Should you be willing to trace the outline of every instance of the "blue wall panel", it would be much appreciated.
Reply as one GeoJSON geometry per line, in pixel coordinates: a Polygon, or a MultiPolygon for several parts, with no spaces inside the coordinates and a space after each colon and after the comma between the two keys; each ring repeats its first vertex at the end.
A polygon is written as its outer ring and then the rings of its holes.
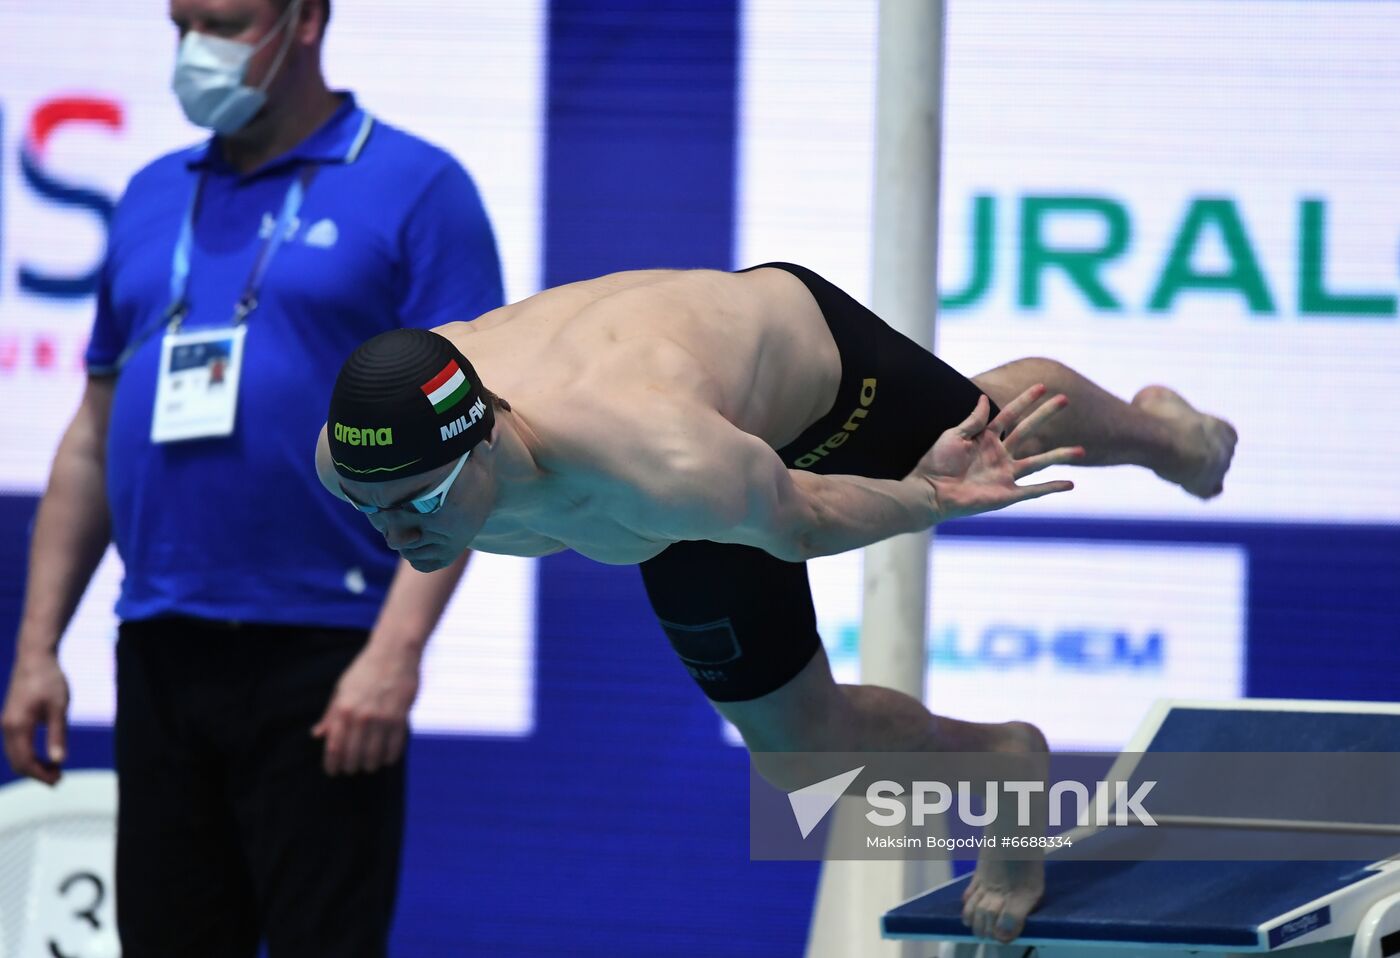
{"type": "MultiPolygon", "coordinates": [[[[482,952],[497,955],[769,955],[794,953],[805,935],[817,870],[809,864],[750,864],[747,849],[747,760],[742,750],[722,743],[718,718],[680,667],[651,616],[635,569],[603,566],[567,553],[540,562],[536,734],[529,742],[485,747],[459,740],[416,741],[411,778],[413,816],[398,940],[406,956],[450,952],[464,940],[438,930],[444,914],[459,909],[477,923],[465,939],[482,952]],[[464,886],[459,859],[481,869],[464,886]]],[[[737,16],[735,3],[635,2],[598,5],[571,0],[550,5],[544,284],[551,286],[627,268],[663,265],[729,268],[732,242],[737,16]]]]}
{"type": "MultiPolygon", "coordinates": [[[[749,863],[747,848],[747,760],[742,750],[721,743],[718,719],[675,660],[649,613],[635,569],[602,566],[567,553],[539,563],[537,734],[519,741],[418,736],[411,745],[408,840],[394,954],[406,957],[450,954],[509,956],[760,956],[798,954],[804,938],[818,871],[810,864],[749,863]]],[[[633,266],[733,266],[738,1],[617,0],[604,7],[581,0],[555,0],[550,8],[543,278],[550,286],[633,266]]],[[[1248,552],[1247,693],[1256,696],[1395,699],[1400,668],[1400,528],[1393,526],[1278,526],[1244,523],[1119,522],[1022,519],[1011,513],[946,526],[948,536],[1238,544],[1248,552]]],[[[35,498],[11,495],[0,500],[0,672],[8,677],[35,498]]],[[[72,733],[73,766],[110,766],[111,734],[82,728],[72,733]]]]}
{"type": "Polygon", "coordinates": [[[623,269],[660,266],[730,268],[732,242],[738,15],[737,0],[615,0],[606,4],[581,0],[555,0],[550,5],[544,285],[552,286],[623,269]]]}

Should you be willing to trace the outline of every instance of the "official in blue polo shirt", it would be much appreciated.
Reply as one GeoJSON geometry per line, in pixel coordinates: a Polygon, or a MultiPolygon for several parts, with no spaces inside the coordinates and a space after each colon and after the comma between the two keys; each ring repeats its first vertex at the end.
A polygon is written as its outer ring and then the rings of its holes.
{"type": "Polygon", "coordinates": [[[470,177],[450,155],[376,118],[324,82],[319,56],[330,0],[172,0],[169,10],[181,37],[173,87],[189,119],[216,132],[207,144],[160,158],[134,176],[114,215],[88,357],[90,377],[80,409],[61,442],[37,519],[21,634],[3,719],[7,757],[17,772],[53,783],[64,760],[67,687],[57,661],[57,642],[109,540],[126,565],[118,612],[116,757],[120,783],[117,877],[118,924],[125,958],[253,956],[264,940],[271,956],[383,956],[392,917],[403,826],[404,748],[423,647],[463,568],[422,575],[399,563],[371,528],[319,492],[311,456],[337,370],[358,344],[387,328],[468,320],[503,303],[500,269],[491,228],[470,177]],[[47,727],[47,758],[34,753],[37,727],[47,727]]]}

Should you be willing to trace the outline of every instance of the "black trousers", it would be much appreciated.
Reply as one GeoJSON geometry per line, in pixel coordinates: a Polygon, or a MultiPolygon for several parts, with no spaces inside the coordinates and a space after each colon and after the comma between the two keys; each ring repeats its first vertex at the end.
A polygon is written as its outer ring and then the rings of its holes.
{"type": "Polygon", "coordinates": [[[264,940],[269,958],[378,958],[385,955],[395,901],[404,821],[404,762],[376,773],[329,777],[322,771],[323,743],[309,732],[325,711],[339,677],[367,641],[362,631],[221,624],[181,617],[123,623],[117,647],[116,761],[119,780],[117,855],[117,917],[124,958],[252,958],[264,940]]]}

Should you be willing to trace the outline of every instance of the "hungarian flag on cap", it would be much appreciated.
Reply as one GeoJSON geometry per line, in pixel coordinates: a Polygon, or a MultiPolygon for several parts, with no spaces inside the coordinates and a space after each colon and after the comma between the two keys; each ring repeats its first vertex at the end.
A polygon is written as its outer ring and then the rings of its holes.
{"type": "Polygon", "coordinates": [[[438,414],[448,411],[469,395],[471,387],[455,359],[452,359],[431,379],[420,387],[438,414]]]}

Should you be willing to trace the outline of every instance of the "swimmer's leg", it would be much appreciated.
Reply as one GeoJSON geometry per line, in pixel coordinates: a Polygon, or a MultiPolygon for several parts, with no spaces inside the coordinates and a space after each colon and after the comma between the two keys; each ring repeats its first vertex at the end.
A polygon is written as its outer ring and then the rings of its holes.
{"type": "MultiPolygon", "coordinates": [[[[871,751],[932,752],[993,752],[1026,758],[1028,780],[1042,776],[1046,741],[1037,728],[1025,723],[983,724],[932,715],[918,700],[888,688],[836,684],[824,651],[820,650],[799,674],[776,691],[751,701],[711,703],[740,731],[760,773],[778,788],[789,791],[811,784],[811,776],[780,752],[871,751]]],[[[983,857],[965,896],[963,917],[975,934],[1007,941],[1020,933],[1026,916],[1037,904],[1044,890],[1043,862],[983,857]]]]}
{"type": "Polygon", "coordinates": [[[1046,422],[1032,441],[1036,446],[1016,451],[1022,456],[1063,446],[1083,446],[1086,454],[1078,465],[1107,465],[1128,464],[1142,466],[1200,498],[1211,498],[1223,490],[1223,478],[1231,463],[1237,438],[1234,428],[1222,419],[1198,412],[1170,388],[1153,385],[1140,390],[1131,403],[1119,399],[1063,364],[1043,357],[1018,360],[973,377],[973,382],[1001,407],[1031,386],[1042,382],[1047,388],[1046,399],[1061,393],[1069,397],[1069,405],[1046,422]]]}

